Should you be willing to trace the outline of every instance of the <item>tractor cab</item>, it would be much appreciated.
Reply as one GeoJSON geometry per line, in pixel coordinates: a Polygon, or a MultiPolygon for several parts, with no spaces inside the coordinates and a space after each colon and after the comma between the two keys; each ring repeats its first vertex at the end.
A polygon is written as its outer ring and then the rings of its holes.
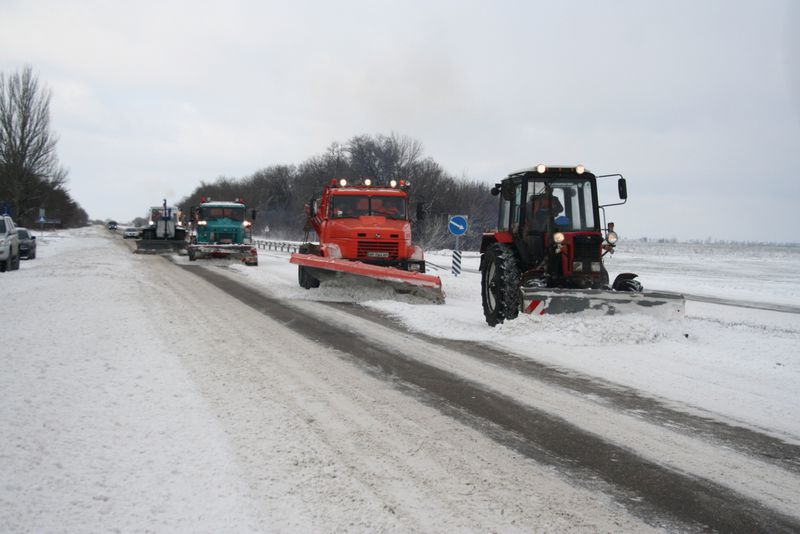
{"type": "MultiPolygon", "coordinates": [[[[608,275],[602,264],[602,256],[613,248],[617,235],[601,225],[596,176],[582,167],[548,167],[541,165],[512,174],[494,187],[492,193],[501,197],[497,232],[484,235],[483,251],[494,241],[512,244],[519,257],[523,286],[601,289],[608,285],[608,275]]],[[[620,177],[619,187],[622,198],[627,197],[624,178],[620,177]]]]}

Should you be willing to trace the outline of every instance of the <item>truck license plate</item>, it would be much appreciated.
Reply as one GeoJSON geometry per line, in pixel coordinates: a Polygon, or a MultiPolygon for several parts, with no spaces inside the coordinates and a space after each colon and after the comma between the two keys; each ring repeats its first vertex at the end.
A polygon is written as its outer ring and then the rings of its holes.
{"type": "Polygon", "coordinates": [[[388,258],[390,253],[386,252],[367,252],[367,256],[369,257],[376,258],[388,258]]]}

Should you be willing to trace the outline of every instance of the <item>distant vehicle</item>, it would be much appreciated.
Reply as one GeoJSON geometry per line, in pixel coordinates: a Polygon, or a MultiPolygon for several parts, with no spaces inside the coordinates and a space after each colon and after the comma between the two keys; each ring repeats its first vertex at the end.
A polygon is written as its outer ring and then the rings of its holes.
{"type": "Polygon", "coordinates": [[[189,244],[187,250],[190,262],[197,259],[220,258],[225,258],[241,262],[250,266],[257,266],[258,262],[257,248],[252,243],[251,227],[257,211],[252,210],[250,214],[250,220],[247,220],[246,206],[243,200],[237,197],[233,202],[223,201],[215,201],[202,197],[200,206],[192,209],[191,219],[192,225],[189,244]]]}
{"type": "Polygon", "coordinates": [[[184,217],[182,211],[176,206],[169,206],[164,198],[162,205],[148,208],[147,215],[147,226],[141,229],[141,238],[137,243],[136,253],[162,253],[167,254],[175,252],[179,253],[186,248],[187,229],[184,225],[184,217]]]}
{"type": "Polygon", "coordinates": [[[19,239],[16,232],[16,226],[11,218],[6,215],[0,215],[0,272],[4,272],[8,270],[15,270],[19,268],[20,260],[19,239]]]}
{"type": "Polygon", "coordinates": [[[128,238],[138,238],[140,235],[140,230],[137,228],[133,227],[129,227],[124,230],[123,234],[123,238],[127,239],[128,238]]]}
{"type": "Polygon", "coordinates": [[[21,227],[16,227],[19,243],[20,256],[30,260],[35,259],[37,246],[36,238],[29,229],[21,227]]]}
{"type": "Polygon", "coordinates": [[[107,228],[110,230],[116,230],[118,226],[118,224],[117,222],[112,220],[107,223],[107,228]]]}

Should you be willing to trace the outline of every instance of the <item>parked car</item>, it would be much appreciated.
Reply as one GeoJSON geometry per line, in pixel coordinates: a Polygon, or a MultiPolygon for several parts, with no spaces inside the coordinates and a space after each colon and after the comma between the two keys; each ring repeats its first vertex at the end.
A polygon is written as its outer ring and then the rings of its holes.
{"type": "Polygon", "coordinates": [[[15,270],[19,268],[20,260],[20,251],[19,240],[16,230],[16,226],[10,216],[4,215],[0,215],[0,272],[4,272],[8,270],[15,270]]]}
{"type": "Polygon", "coordinates": [[[16,227],[19,243],[20,256],[30,260],[35,259],[36,255],[36,249],[37,247],[36,238],[29,229],[21,227],[16,227]]]}
{"type": "Polygon", "coordinates": [[[123,238],[127,239],[128,238],[139,238],[140,236],[140,229],[132,227],[129,227],[124,230],[123,234],[123,238]]]}

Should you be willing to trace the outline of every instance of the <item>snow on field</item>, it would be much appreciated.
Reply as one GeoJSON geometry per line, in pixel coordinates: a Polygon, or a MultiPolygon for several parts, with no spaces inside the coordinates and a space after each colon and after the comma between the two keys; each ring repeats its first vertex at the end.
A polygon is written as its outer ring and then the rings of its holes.
{"type": "MultiPolygon", "coordinates": [[[[485,324],[481,303],[478,253],[464,253],[462,274],[457,278],[450,273],[451,252],[428,253],[429,271],[440,276],[447,297],[444,305],[433,305],[397,295],[381,287],[357,288],[343,284],[329,284],[309,292],[297,286],[296,267],[288,263],[286,253],[261,251],[259,268],[234,267],[251,282],[283,298],[356,302],[392,317],[414,331],[438,337],[485,343],[535,360],[628,386],[701,412],[800,441],[800,397],[796,393],[800,388],[800,314],[777,312],[688,301],[684,321],[663,322],[647,316],[600,317],[566,316],[523,316],[492,329],[485,324]]],[[[647,288],[753,302],[796,305],[800,299],[800,246],[662,244],[637,242],[621,246],[608,264],[612,276],[621,271],[637,272],[647,288]]]]}

